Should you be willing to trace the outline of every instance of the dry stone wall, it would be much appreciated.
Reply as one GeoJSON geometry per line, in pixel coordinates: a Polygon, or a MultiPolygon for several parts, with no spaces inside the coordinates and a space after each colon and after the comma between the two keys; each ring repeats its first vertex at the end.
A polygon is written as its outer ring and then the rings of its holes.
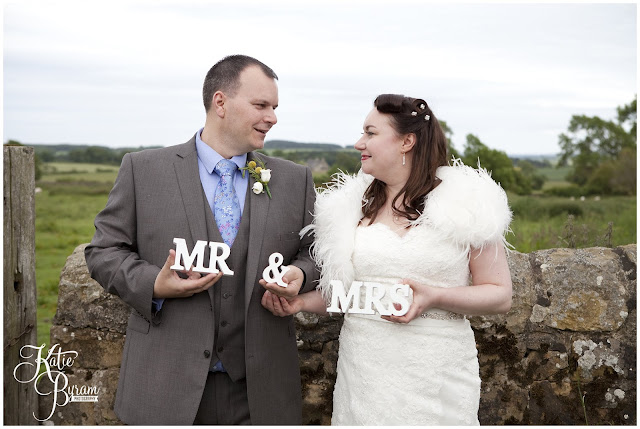
{"type": "MultiPolygon", "coordinates": [[[[589,424],[636,425],[636,244],[614,248],[552,249],[525,254],[511,252],[509,262],[514,288],[514,299],[511,311],[505,315],[471,318],[478,348],[482,383],[479,417],[482,424],[562,424],[566,425],[589,424]]],[[[51,344],[59,343],[64,350],[74,350],[80,353],[72,368],[67,370],[70,384],[91,384],[100,388],[99,401],[94,403],[70,403],[57,409],[51,421],[57,424],[120,424],[112,410],[129,308],[118,299],[106,293],[88,274],[81,244],[69,258],[61,274],[57,312],[51,331],[51,344]]],[[[342,318],[301,313],[296,316],[298,346],[304,398],[303,413],[305,424],[329,424],[342,318]]],[[[45,396],[40,405],[42,416],[51,411],[51,400],[45,396]]]]}

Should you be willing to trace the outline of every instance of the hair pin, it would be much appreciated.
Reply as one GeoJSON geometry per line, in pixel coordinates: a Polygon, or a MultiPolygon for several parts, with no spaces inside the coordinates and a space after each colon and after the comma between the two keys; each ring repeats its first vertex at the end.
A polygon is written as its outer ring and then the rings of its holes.
{"type": "Polygon", "coordinates": [[[417,116],[417,112],[416,111],[412,111],[411,114],[413,116],[417,116]]]}
{"type": "Polygon", "coordinates": [[[426,114],[428,115],[425,115],[425,121],[428,121],[430,119],[430,115],[426,114]]]}

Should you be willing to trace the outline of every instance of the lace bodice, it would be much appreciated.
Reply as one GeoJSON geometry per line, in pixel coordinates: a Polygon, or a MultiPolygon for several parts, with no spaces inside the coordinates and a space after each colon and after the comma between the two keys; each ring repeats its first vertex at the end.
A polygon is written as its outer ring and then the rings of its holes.
{"type": "MultiPolygon", "coordinates": [[[[354,250],[352,259],[354,267],[355,280],[379,283],[389,287],[402,282],[402,278],[437,287],[467,286],[469,282],[468,258],[460,253],[456,246],[437,239],[435,234],[431,233],[428,228],[409,228],[402,237],[385,224],[378,223],[368,226],[360,226],[356,229],[354,250]]],[[[427,312],[434,317],[455,317],[452,313],[438,309],[431,309],[427,312]]],[[[381,301],[385,307],[392,308],[388,292],[381,301]]],[[[360,292],[360,302],[364,302],[365,291],[363,287],[360,292]]],[[[412,290],[408,301],[412,302],[412,290]]]]}
{"type": "Polygon", "coordinates": [[[385,224],[378,223],[368,226],[359,226],[356,230],[355,246],[352,259],[355,271],[355,279],[363,281],[384,281],[396,282],[404,278],[410,278],[422,283],[440,287],[462,286],[468,284],[469,275],[468,264],[468,258],[461,255],[459,249],[452,243],[440,240],[429,228],[409,228],[404,236],[400,236],[385,224]]]}

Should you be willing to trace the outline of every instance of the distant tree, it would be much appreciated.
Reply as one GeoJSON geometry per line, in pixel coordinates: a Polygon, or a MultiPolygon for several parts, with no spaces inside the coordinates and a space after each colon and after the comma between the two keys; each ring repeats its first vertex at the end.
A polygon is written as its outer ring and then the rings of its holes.
{"type": "Polygon", "coordinates": [[[539,159],[527,158],[523,159],[515,157],[511,157],[514,166],[520,166],[520,163],[526,162],[535,168],[546,168],[553,167],[552,163],[547,159],[539,159]]]}
{"type": "Polygon", "coordinates": [[[357,173],[360,168],[360,161],[361,157],[359,152],[343,150],[336,153],[336,158],[334,162],[330,171],[332,173],[340,170],[346,173],[352,174],[357,173]]]}
{"type": "Polygon", "coordinates": [[[629,129],[628,131],[630,135],[635,137],[637,134],[637,95],[632,102],[626,105],[617,108],[618,122],[624,127],[629,129]]]}
{"type": "Polygon", "coordinates": [[[607,160],[601,163],[590,176],[585,186],[586,192],[590,194],[612,194],[635,195],[637,187],[636,164],[636,149],[624,148],[615,160],[607,160]]]}
{"type": "Polygon", "coordinates": [[[615,170],[609,181],[612,193],[619,194],[636,195],[637,191],[637,149],[624,148],[621,152],[618,158],[615,162],[615,170]]]}
{"type": "Polygon", "coordinates": [[[36,153],[40,158],[42,162],[54,162],[55,160],[55,151],[54,151],[50,149],[39,149],[41,150],[36,149],[36,153]]]}
{"type": "Polygon", "coordinates": [[[441,126],[445,135],[447,142],[448,154],[447,159],[449,160],[453,157],[457,158],[461,158],[461,156],[458,152],[453,146],[452,141],[453,131],[444,120],[439,120],[439,123],[441,126]]]}
{"type": "Polygon", "coordinates": [[[303,151],[295,150],[289,150],[285,152],[283,158],[297,163],[301,162],[303,157],[302,156],[303,151]]]}
{"type": "Polygon", "coordinates": [[[94,146],[84,148],[74,149],[69,152],[68,157],[71,162],[82,163],[111,164],[114,165],[119,165],[124,154],[120,151],[104,147],[94,146]]]}
{"type": "Polygon", "coordinates": [[[284,158],[285,157],[285,153],[284,151],[280,149],[277,149],[272,152],[272,156],[280,158],[284,158]]]}
{"type": "Polygon", "coordinates": [[[529,179],[530,183],[532,189],[537,190],[541,190],[547,177],[537,171],[537,167],[534,163],[527,160],[518,160],[515,168],[520,171],[523,175],[529,179]]]}
{"type": "Polygon", "coordinates": [[[505,152],[490,148],[480,141],[478,137],[469,133],[466,137],[466,142],[462,159],[465,164],[476,167],[478,164],[492,173],[492,178],[497,182],[499,182],[504,189],[523,195],[531,193],[532,187],[531,180],[520,171],[515,169],[511,160],[505,152]]]}
{"type": "Polygon", "coordinates": [[[130,149],[122,149],[116,152],[116,154],[114,158],[114,163],[118,165],[122,164],[122,158],[128,153],[135,152],[143,149],[142,148],[138,150],[130,149]]]}
{"type": "MultiPolygon", "coordinates": [[[[613,193],[621,193],[621,188],[613,183],[625,183],[630,184],[629,180],[619,178],[623,166],[628,169],[632,168],[634,177],[636,169],[635,162],[630,167],[627,157],[636,152],[637,142],[637,96],[633,101],[626,105],[617,108],[617,116],[615,120],[608,121],[596,116],[574,115],[571,119],[567,132],[559,135],[559,143],[562,150],[559,166],[563,166],[572,160],[572,169],[566,179],[572,182],[585,187],[592,192],[613,193]]],[[[632,172],[627,170],[624,175],[628,175],[632,172]]],[[[632,190],[627,189],[622,193],[628,193],[632,190]]],[[[632,193],[635,193],[635,185],[632,193]]]]}

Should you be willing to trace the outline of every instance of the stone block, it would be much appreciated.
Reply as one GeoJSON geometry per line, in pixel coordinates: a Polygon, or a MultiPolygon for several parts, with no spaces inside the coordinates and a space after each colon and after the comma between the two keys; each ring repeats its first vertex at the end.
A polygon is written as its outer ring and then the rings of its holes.
{"type": "Polygon", "coordinates": [[[85,244],[77,247],[68,258],[62,271],[59,286],[57,311],[54,320],[54,324],[65,325],[75,328],[82,328],[89,327],[101,330],[108,330],[125,334],[130,310],[129,306],[116,296],[109,294],[95,281],[91,278],[87,268],[84,253],[85,244]]]}
{"type": "Polygon", "coordinates": [[[535,252],[533,263],[533,270],[537,275],[539,282],[536,282],[537,296],[546,304],[533,303],[532,322],[544,324],[554,329],[576,331],[613,331],[621,327],[628,314],[627,301],[630,295],[628,282],[618,255],[610,248],[590,248],[588,249],[552,249],[535,252]]]}
{"type": "Polygon", "coordinates": [[[75,329],[71,327],[58,325],[53,325],[50,332],[51,340],[51,344],[60,344],[63,350],[72,350],[78,352],[78,356],[75,361],[75,366],[87,369],[96,369],[119,368],[121,363],[125,337],[124,335],[116,332],[106,331],[102,331],[90,328],[85,328],[75,329]]]}

